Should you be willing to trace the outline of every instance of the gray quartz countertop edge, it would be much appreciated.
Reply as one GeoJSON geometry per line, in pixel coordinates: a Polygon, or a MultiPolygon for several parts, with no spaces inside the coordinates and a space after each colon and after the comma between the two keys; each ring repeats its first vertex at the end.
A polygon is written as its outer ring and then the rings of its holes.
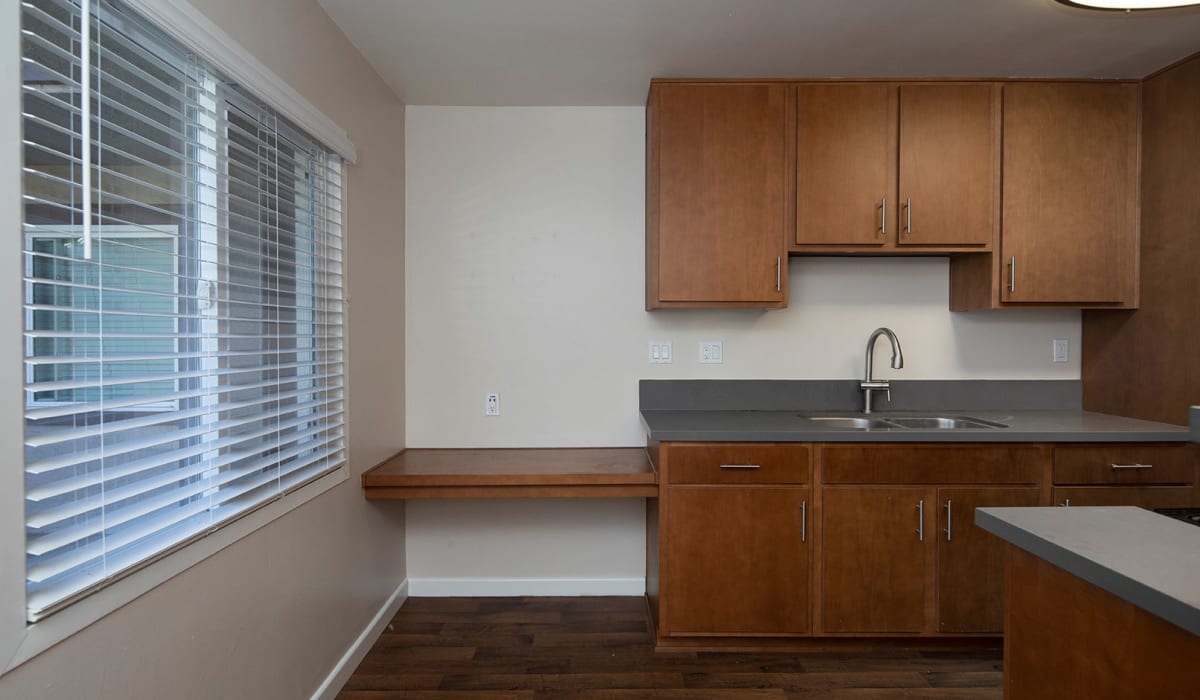
{"type": "Polygon", "coordinates": [[[1040,508],[981,508],[976,510],[975,521],[981,528],[1114,595],[1200,637],[1200,541],[1200,527],[1134,507],[1044,507],[1040,508]]]}
{"type": "MultiPolygon", "coordinates": [[[[665,410],[641,410],[642,422],[651,441],[904,442],[1186,442],[1192,439],[1188,427],[1075,410],[1031,411],[953,411],[946,415],[967,415],[1008,426],[1003,428],[973,429],[835,429],[804,419],[799,411],[665,410]]],[[[897,412],[880,412],[874,415],[881,417],[905,415],[897,412]]]]}

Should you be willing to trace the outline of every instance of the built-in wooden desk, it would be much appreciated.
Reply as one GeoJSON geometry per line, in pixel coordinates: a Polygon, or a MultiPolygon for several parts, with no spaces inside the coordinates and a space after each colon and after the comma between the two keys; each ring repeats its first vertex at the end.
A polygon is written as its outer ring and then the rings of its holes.
{"type": "Polygon", "coordinates": [[[361,481],[367,500],[455,498],[587,498],[654,497],[658,495],[657,474],[644,448],[460,449],[410,449],[402,451],[364,473],[361,481]]]}

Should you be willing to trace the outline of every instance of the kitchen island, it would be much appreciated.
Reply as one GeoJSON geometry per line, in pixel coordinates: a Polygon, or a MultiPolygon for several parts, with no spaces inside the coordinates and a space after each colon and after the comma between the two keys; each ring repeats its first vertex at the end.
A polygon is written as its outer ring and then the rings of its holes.
{"type": "Polygon", "coordinates": [[[1068,508],[981,508],[976,511],[976,525],[1006,541],[1005,596],[1005,698],[1193,698],[1200,685],[1200,532],[1200,528],[1134,507],[1068,508]]]}

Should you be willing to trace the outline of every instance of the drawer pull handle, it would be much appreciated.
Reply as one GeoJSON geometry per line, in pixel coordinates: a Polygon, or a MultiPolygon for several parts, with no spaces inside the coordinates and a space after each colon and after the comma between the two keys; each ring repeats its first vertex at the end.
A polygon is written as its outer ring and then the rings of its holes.
{"type": "Polygon", "coordinates": [[[947,543],[948,542],[952,541],[952,502],[949,498],[945,504],[947,523],[947,525],[945,530],[947,543]]]}
{"type": "Polygon", "coordinates": [[[801,543],[806,542],[807,510],[807,502],[802,500],[802,507],[801,512],[802,519],[801,528],[801,543]]]}
{"type": "Polygon", "coordinates": [[[719,468],[725,470],[725,469],[734,470],[752,470],[759,469],[761,465],[753,464],[721,464],[719,468]]]}
{"type": "Polygon", "coordinates": [[[1134,464],[1115,464],[1116,463],[1110,465],[1113,470],[1136,470],[1149,469],[1153,468],[1153,464],[1142,464],[1138,463],[1134,464]]]}
{"type": "Polygon", "coordinates": [[[919,521],[919,526],[916,532],[919,538],[919,541],[924,542],[924,501],[922,498],[917,505],[919,521]]]}

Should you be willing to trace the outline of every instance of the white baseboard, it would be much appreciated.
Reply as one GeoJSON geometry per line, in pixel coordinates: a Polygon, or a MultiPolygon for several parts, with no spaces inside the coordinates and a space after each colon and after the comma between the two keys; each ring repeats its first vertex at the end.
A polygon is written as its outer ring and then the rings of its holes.
{"type": "Polygon", "coordinates": [[[499,597],[526,596],[640,596],[645,594],[645,577],[640,577],[626,578],[569,579],[561,578],[539,579],[483,578],[408,578],[410,597],[472,597],[476,596],[499,597]]]}
{"type": "Polygon", "coordinates": [[[406,578],[396,589],[348,649],[313,695],[311,700],[332,700],[341,690],[359,664],[390,622],[409,595],[410,583],[406,578]]]}

